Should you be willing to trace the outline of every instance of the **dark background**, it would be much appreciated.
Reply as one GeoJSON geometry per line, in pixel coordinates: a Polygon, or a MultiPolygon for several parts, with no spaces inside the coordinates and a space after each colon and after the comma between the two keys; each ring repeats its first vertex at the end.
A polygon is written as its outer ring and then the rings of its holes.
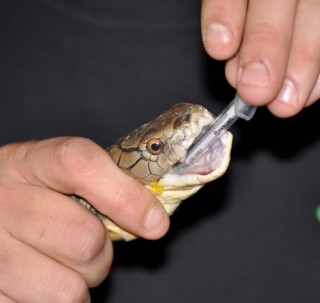
{"type": "MultiPolygon", "coordinates": [[[[137,0],[133,1],[103,0],[0,0],[0,144],[63,135],[85,136],[104,146],[110,145],[115,139],[156,116],[174,104],[183,101],[201,104],[217,114],[235,95],[224,77],[224,63],[214,61],[205,55],[200,36],[200,0],[137,0]]],[[[112,272],[104,283],[92,291],[93,302],[160,302],[217,302],[260,302],[320,302],[320,225],[313,214],[320,201],[320,151],[319,124],[320,107],[317,103],[294,118],[283,120],[272,116],[266,108],[260,108],[251,122],[240,121],[233,129],[235,137],[230,168],[224,177],[208,185],[181,206],[173,217],[170,231],[163,239],[156,241],[137,240],[130,243],[115,243],[115,258],[112,272]]]]}

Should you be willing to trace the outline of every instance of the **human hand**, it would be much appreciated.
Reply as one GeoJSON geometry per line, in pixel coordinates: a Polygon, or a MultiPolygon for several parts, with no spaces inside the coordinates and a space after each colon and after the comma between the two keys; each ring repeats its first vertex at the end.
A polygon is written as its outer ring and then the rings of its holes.
{"type": "Polygon", "coordinates": [[[68,195],[73,194],[82,196],[101,212],[105,214],[122,227],[140,236],[151,239],[160,238],[167,230],[169,221],[164,209],[153,195],[138,182],[125,174],[116,166],[105,151],[89,140],[78,138],[57,138],[41,141],[7,145],[0,148],[0,302],[90,302],[88,288],[100,283],[106,277],[111,265],[113,251],[111,241],[102,222],[68,195]]]}
{"type": "Polygon", "coordinates": [[[236,88],[240,96],[249,103],[256,105],[266,105],[274,115],[281,117],[289,117],[295,115],[305,107],[310,105],[320,98],[320,1],[282,1],[272,0],[266,1],[202,0],[202,13],[201,22],[204,45],[209,55],[216,59],[223,60],[228,60],[226,67],[226,76],[231,85],[236,88]]]}

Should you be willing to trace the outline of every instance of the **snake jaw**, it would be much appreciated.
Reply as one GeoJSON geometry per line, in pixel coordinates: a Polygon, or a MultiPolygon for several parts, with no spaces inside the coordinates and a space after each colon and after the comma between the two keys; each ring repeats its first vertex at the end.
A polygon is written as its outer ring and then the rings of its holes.
{"type": "MultiPolygon", "coordinates": [[[[196,162],[191,165],[187,166],[187,170],[186,173],[189,174],[207,175],[216,170],[220,166],[223,161],[224,156],[226,148],[225,147],[227,143],[228,139],[226,135],[220,138],[212,144],[209,144],[204,151],[202,155],[198,158],[196,162]]],[[[185,157],[180,163],[184,161],[185,157]]]]}
{"type": "MultiPolygon", "coordinates": [[[[175,187],[188,186],[202,185],[212,181],[218,178],[224,174],[228,167],[230,160],[230,156],[232,144],[232,134],[229,132],[227,132],[212,145],[207,147],[207,148],[203,155],[199,158],[197,162],[187,167],[187,171],[182,175],[176,172],[174,165],[169,172],[165,175],[158,181],[158,185],[175,187]]],[[[177,165],[184,162],[185,156],[176,164],[177,165]]]]}
{"type": "MultiPolygon", "coordinates": [[[[190,168],[185,174],[181,175],[175,172],[174,166],[160,179],[154,183],[144,185],[148,188],[155,194],[162,204],[169,215],[173,213],[182,201],[193,195],[201,189],[205,184],[214,180],[222,176],[227,169],[230,161],[230,156],[232,144],[232,133],[227,132],[213,145],[208,147],[208,149],[203,158],[190,168]]],[[[179,161],[183,161],[183,157],[182,159],[179,161]]]]}
{"type": "MultiPolygon", "coordinates": [[[[181,155],[162,178],[166,178],[166,175],[173,175],[177,179],[185,179],[185,175],[189,179],[193,179],[193,176],[207,176],[205,183],[209,182],[215,179],[215,171],[223,171],[221,174],[227,169],[229,162],[224,160],[230,158],[230,154],[232,142],[232,136],[230,132],[228,132],[212,144],[210,142],[196,162],[189,165],[184,164],[189,150],[193,148],[198,144],[200,139],[208,130],[215,119],[214,115],[204,108],[203,107],[194,113],[187,124],[182,124],[179,129],[168,141],[172,154],[181,155]],[[223,170],[219,169],[221,165],[226,168],[223,170]],[[183,167],[183,173],[179,168],[183,167]],[[184,134],[183,137],[180,133],[184,134]]],[[[198,182],[194,184],[199,184],[198,182]]]]}

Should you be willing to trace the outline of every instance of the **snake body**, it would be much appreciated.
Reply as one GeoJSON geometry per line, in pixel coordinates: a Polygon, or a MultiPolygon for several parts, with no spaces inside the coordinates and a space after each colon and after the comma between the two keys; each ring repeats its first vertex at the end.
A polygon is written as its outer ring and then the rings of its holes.
{"type": "MultiPolygon", "coordinates": [[[[114,144],[106,149],[116,164],[127,173],[143,183],[145,187],[152,191],[163,205],[170,216],[183,200],[194,194],[205,184],[216,179],[225,173],[229,163],[232,141],[232,136],[230,132],[225,133],[214,145],[208,146],[203,156],[194,164],[190,166],[184,174],[180,174],[174,169],[176,165],[183,162],[190,147],[197,144],[197,140],[214,120],[214,116],[202,106],[188,103],[179,103],[148,123],[144,124],[126,136],[118,139],[114,144]]],[[[97,211],[87,202],[81,198],[77,198],[83,205],[100,218],[108,230],[113,240],[131,240],[137,237],[118,226],[107,217],[97,211]]]]}

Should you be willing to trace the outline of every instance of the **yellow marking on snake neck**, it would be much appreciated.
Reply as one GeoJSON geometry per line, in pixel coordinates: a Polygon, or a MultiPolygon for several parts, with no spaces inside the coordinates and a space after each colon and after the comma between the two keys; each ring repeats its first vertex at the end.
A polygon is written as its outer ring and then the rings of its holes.
{"type": "Polygon", "coordinates": [[[164,186],[161,186],[157,185],[157,181],[152,181],[151,183],[150,181],[150,185],[152,192],[156,195],[161,195],[164,191],[164,186]]]}

